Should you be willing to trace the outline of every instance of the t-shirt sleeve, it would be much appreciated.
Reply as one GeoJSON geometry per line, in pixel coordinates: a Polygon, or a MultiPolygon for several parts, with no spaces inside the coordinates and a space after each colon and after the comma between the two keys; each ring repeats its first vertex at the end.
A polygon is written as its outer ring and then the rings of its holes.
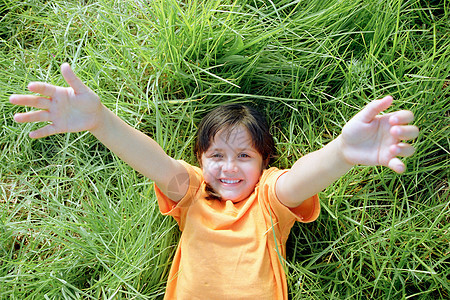
{"type": "Polygon", "coordinates": [[[280,202],[276,194],[275,188],[276,182],[281,175],[288,171],[286,170],[281,170],[274,168],[268,170],[266,175],[261,178],[261,187],[266,195],[270,207],[274,214],[274,216],[277,220],[282,231],[289,231],[295,221],[306,223],[312,222],[317,219],[320,213],[320,204],[318,196],[315,195],[303,201],[302,204],[294,208],[289,208],[280,202]]]}
{"type": "Polygon", "coordinates": [[[177,202],[172,200],[160,190],[156,184],[154,185],[155,189],[155,192],[159,207],[160,211],[163,215],[168,215],[173,217],[178,223],[181,231],[183,230],[185,217],[187,210],[198,193],[201,185],[202,180],[202,174],[200,169],[185,162],[180,160],[179,162],[183,164],[186,169],[188,173],[188,177],[189,183],[187,192],[181,200],[177,202]]]}

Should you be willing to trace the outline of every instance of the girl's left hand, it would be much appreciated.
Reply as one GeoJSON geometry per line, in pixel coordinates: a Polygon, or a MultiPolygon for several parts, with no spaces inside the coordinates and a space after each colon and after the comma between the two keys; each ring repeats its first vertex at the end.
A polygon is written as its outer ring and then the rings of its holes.
{"type": "Polygon", "coordinates": [[[342,153],[346,161],[351,164],[376,165],[386,166],[398,173],[403,173],[406,169],[405,164],[397,157],[405,157],[410,156],[416,151],[412,145],[402,142],[402,140],[412,140],[418,136],[419,130],[415,125],[407,125],[414,120],[414,116],[412,112],[407,110],[403,110],[381,115],[379,114],[385,110],[392,104],[393,98],[389,95],[380,100],[375,100],[371,102],[362,110],[351,119],[344,127],[341,136],[341,145],[342,153]]]}

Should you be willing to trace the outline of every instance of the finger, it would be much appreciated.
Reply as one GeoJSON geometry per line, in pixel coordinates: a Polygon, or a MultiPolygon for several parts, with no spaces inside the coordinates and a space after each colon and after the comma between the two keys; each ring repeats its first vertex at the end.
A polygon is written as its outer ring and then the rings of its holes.
{"type": "Polygon", "coordinates": [[[19,113],[14,116],[14,120],[19,123],[34,122],[46,122],[50,121],[48,111],[42,110],[38,111],[36,111],[24,113],[19,113]]]}
{"type": "Polygon", "coordinates": [[[388,163],[388,167],[394,171],[395,172],[400,174],[404,172],[406,170],[406,166],[405,165],[401,160],[397,158],[392,158],[388,163]]]}
{"type": "Polygon", "coordinates": [[[414,139],[418,137],[419,131],[418,127],[417,127],[413,125],[404,125],[400,126],[393,126],[390,130],[391,135],[395,137],[396,139],[401,140],[409,140],[414,139]]]}
{"type": "Polygon", "coordinates": [[[83,93],[88,91],[89,89],[75,74],[68,63],[63,63],[61,66],[61,71],[63,76],[66,81],[72,88],[76,94],[79,93],[83,93]]]}
{"type": "Polygon", "coordinates": [[[396,145],[392,145],[390,148],[390,153],[394,156],[407,157],[413,155],[415,151],[415,149],[413,146],[406,143],[400,143],[396,145]]]}
{"type": "Polygon", "coordinates": [[[387,96],[379,100],[375,100],[371,102],[356,115],[362,122],[368,123],[372,121],[375,117],[383,111],[387,109],[392,103],[393,99],[391,96],[387,96]]]}
{"type": "Polygon", "coordinates": [[[414,115],[411,111],[407,110],[402,110],[400,111],[399,111],[392,113],[389,119],[389,123],[392,125],[397,125],[406,124],[410,123],[414,121],[414,115]]]}
{"type": "Polygon", "coordinates": [[[50,99],[39,96],[31,95],[11,95],[9,99],[12,104],[31,107],[42,109],[49,109],[50,105],[50,99]]]}
{"type": "Polygon", "coordinates": [[[28,85],[28,89],[33,92],[35,93],[39,93],[40,94],[52,98],[56,91],[56,86],[53,86],[53,85],[41,82],[30,82],[28,85]]]}
{"type": "Polygon", "coordinates": [[[29,133],[29,137],[35,139],[42,138],[48,136],[53,135],[58,133],[55,127],[51,124],[49,124],[37,130],[33,131],[29,133]]]}

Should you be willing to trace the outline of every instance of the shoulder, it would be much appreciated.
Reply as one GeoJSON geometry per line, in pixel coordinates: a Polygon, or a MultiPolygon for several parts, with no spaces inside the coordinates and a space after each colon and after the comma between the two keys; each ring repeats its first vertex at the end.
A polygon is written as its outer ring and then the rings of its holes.
{"type": "Polygon", "coordinates": [[[271,208],[279,220],[288,221],[289,225],[291,220],[294,220],[302,222],[312,222],[317,218],[320,212],[320,205],[318,196],[315,195],[307,199],[296,207],[288,207],[280,200],[277,191],[277,185],[279,181],[290,169],[269,168],[263,172],[259,185],[260,193],[260,197],[263,197],[269,203],[271,208]]]}
{"type": "Polygon", "coordinates": [[[199,176],[203,177],[203,174],[202,169],[197,166],[190,164],[187,162],[183,160],[177,160],[177,162],[178,162],[185,168],[189,175],[190,174],[191,174],[195,176],[199,176]]]}
{"type": "Polygon", "coordinates": [[[197,166],[188,163],[182,160],[178,160],[185,169],[186,169],[187,175],[185,174],[181,176],[179,176],[183,178],[178,178],[178,182],[188,181],[189,185],[190,188],[195,187],[199,187],[204,180],[203,176],[203,172],[201,168],[197,166]]]}
{"type": "Polygon", "coordinates": [[[279,201],[276,192],[276,185],[278,180],[283,174],[287,172],[287,170],[283,170],[275,167],[273,167],[264,170],[258,183],[257,186],[259,197],[270,202],[273,201],[279,201]]]}
{"type": "Polygon", "coordinates": [[[263,172],[260,179],[259,184],[260,185],[268,184],[272,185],[273,184],[274,186],[279,177],[288,171],[289,170],[284,169],[280,169],[275,167],[271,167],[271,168],[263,170],[263,172]]]}
{"type": "MultiPolygon", "coordinates": [[[[192,195],[193,192],[199,188],[203,180],[203,174],[202,170],[198,167],[190,164],[182,160],[175,161],[179,164],[180,170],[174,174],[172,176],[167,185],[166,189],[160,189],[167,197],[173,201],[178,202],[186,196],[192,195]]],[[[160,186],[157,187],[161,188],[160,186]]]]}

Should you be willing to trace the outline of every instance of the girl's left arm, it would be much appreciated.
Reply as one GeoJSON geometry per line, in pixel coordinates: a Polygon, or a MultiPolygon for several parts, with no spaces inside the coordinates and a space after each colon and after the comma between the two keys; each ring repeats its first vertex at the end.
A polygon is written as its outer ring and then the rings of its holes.
{"type": "Polygon", "coordinates": [[[411,111],[404,110],[382,115],[379,114],[392,104],[393,98],[388,96],[380,100],[373,101],[357,114],[344,126],[341,135],[321,149],[304,156],[295,163],[290,170],[281,176],[276,183],[276,192],[279,199],[283,204],[289,207],[297,207],[305,200],[323,190],[347,172],[355,165],[379,165],[386,166],[398,173],[403,173],[406,169],[405,165],[398,157],[407,157],[414,153],[414,147],[400,141],[415,139],[419,132],[417,126],[407,125],[415,119],[411,111]]]}

